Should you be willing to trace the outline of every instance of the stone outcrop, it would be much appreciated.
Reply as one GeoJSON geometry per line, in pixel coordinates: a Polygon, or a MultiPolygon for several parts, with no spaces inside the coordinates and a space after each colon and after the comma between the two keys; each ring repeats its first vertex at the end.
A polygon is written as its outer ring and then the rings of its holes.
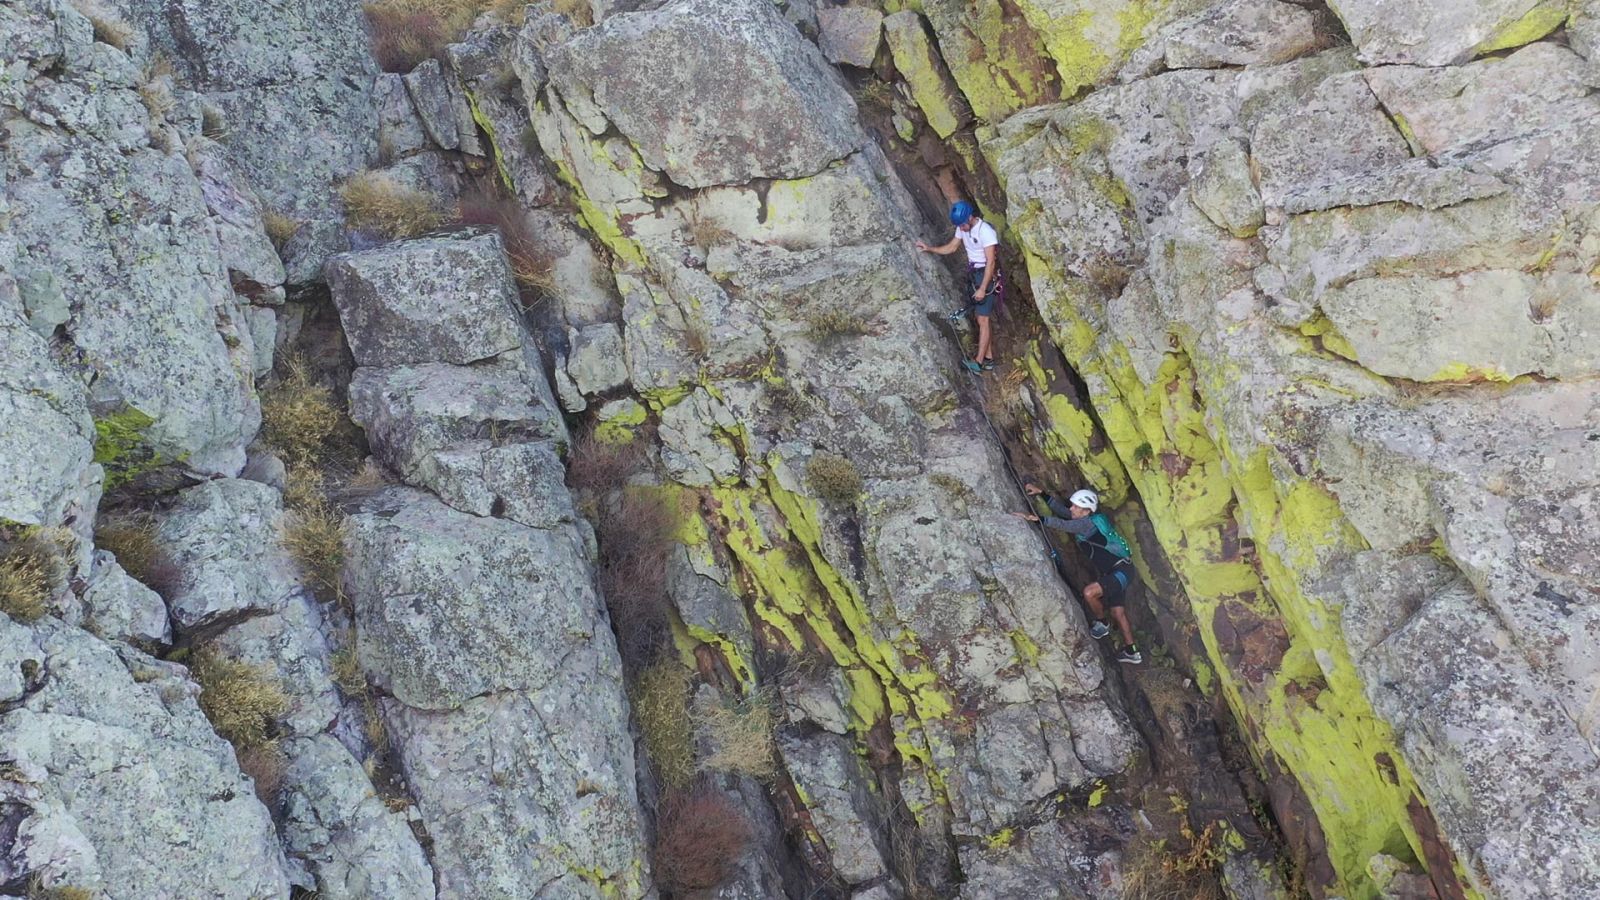
{"type": "Polygon", "coordinates": [[[557,453],[568,440],[536,347],[524,331],[508,264],[498,237],[469,231],[339,256],[329,263],[329,281],[358,364],[350,390],[351,412],[380,458],[411,487],[391,486],[363,500],[351,519],[343,577],[353,606],[361,668],[384,696],[381,713],[432,845],[432,861],[443,896],[644,896],[649,884],[617,650],[591,576],[590,539],[577,524],[557,453]],[[441,285],[449,292],[451,316],[432,315],[441,285]]]}

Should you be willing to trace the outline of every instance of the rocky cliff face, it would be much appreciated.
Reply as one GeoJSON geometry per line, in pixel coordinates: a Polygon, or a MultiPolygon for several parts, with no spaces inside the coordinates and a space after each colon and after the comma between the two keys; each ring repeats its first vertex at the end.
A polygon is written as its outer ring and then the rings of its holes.
{"type": "Polygon", "coordinates": [[[0,804],[0,894],[126,897],[1153,897],[1581,897],[1600,894],[1595,692],[1600,204],[1593,4],[1500,0],[1445,5],[1271,0],[804,2],[710,0],[259,5],[0,0],[0,804]],[[1018,473],[1095,488],[1135,548],[1144,586],[1131,603],[1148,662],[1120,672],[1089,636],[1073,590],[1085,573],[1021,520],[1018,473]],[[1002,231],[1012,293],[999,321],[1001,370],[978,379],[957,369],[964,332],[943,322],[960,281],[912,242],[944,234],[943,208],[971,196],[1002,231]]]}

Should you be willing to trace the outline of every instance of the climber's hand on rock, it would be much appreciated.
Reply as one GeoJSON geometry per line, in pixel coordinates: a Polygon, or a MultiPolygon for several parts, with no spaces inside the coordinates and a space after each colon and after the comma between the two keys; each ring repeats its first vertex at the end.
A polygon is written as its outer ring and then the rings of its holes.
{"type": "Polygon", "coordinates": [[[931,248],[923,241],[917,240],[914,245],[919,251],[926,252],[931,248]]]}
{"type": "Polygon", "coordinates": [[[1029,496],[1037,496],[1043,493],[1042,489],[1035,484],[1031,483],[1027,483],[1024,487],[1025,493],[1029,496]]]}
{"type": "Polygon", "coordinates": [[[1012,515],[1020,519],[1032,522],[1040,521],[1037,515],[1026,513],[1021,513],[1013,512],[1012,515]]]}

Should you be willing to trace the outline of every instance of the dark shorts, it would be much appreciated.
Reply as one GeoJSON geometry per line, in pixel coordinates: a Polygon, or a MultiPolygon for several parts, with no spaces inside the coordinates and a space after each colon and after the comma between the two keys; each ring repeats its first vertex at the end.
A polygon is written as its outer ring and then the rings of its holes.
{"type": "Polygon", "coordinates": [[[1100,585],[1102,592],[1101,602],[1108,607],[1124,607],[1127,590],[1132,587],[1135,579],[1135,571],[1130,561],[1116,566],[1096,583],[1100,585]]]}
{"type": "MultiPolygon", "coordinates": [[[[991,282],[988,292],[980,303],[976,304],[974,308],[974,314],[981,316],[992,316],[999,302],[1003,292],[1004,277],[1003,272],[997,272],[995,277],[991,282]]],[[[971,293],[977,290],[983,283],[985,268],[969,266],[970,289],[967,295],[967,301],[971,304],[971,293]]]]}

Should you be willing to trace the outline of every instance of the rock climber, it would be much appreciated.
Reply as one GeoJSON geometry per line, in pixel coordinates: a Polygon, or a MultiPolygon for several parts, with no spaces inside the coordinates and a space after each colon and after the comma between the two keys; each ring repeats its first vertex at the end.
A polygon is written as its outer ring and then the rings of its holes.
{"type": "Polygon", "coordinates": [[[948,243],[933,247],[919,240],[915,245],[920,251],[946,255],[964,248],[967,256],[971,298],[948,316],[953,321],[964,317],[970,312],[975,316],[978,329],[977,347],[973,360],[963,360],[963,366],[973,372],[989,371],[995,368],[991,345],[991,317],[1003,300],[1004,280],[997,257],[998,237],[995,228],[982,220],[971,203],[964,200],[955,203],[951,208],[950,219],[957,231],[948,243]]]}
{"type": "Polygon", "coordinates": [[[1125,644],[1116,656],[1118,661],[1133,664],[1142,663],[1142,655],[1136,645],[1125,609],[1125,598],[1136,577],[1129,547],[1106,515],[1098,512],[1098,495],[1091,489],[1081,489],[1072,494],[1068,504],[1045,492],[1035,483],[1025,482],[1024,490],[1029,497],[1041,497],[1054,515],[1042,518],[1034,513],[1012,513],[1017,517],[1072,534],[1089,559],[1098,579],[1083,588],[1082,595],[1093,616],[1090,632],[1095,639],[1106,638],[1111,632],[1105,620],[1107,606],[1118,627],[1125,644]]]}

